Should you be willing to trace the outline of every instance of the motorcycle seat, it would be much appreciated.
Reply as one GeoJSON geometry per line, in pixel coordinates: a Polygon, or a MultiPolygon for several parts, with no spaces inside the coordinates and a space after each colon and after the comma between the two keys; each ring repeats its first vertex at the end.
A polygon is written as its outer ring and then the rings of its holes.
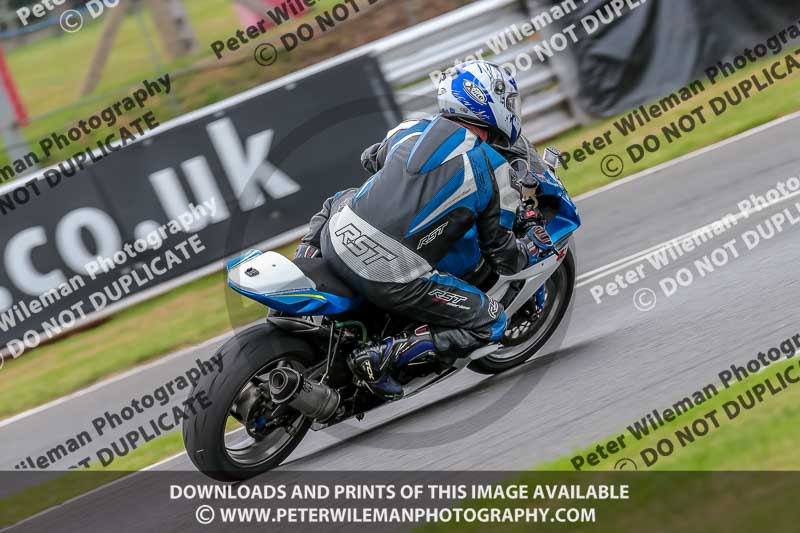
{"type": "Polygon", "coordinates": [[[321,257],[309,258],[298,257],[292,261],[303,273],[315,283],[317,290],[350,299],[358,298],[356,293],[330,268],[325,260],[321,257]]]}

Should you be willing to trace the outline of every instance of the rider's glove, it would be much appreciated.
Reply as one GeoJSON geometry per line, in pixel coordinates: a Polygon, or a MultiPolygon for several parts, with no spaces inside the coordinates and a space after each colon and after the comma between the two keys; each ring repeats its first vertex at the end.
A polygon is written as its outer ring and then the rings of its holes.
{"type": "Polygon", "coordinates": [[[301,257],[304,258],[309,258],[320,257],[321,253],[320,249],[314,246],[309,244],[301,243],[297,248],[295,255],[295,258],[301,257]]]}
{"type": "Polygon", "coordinates": [[[371,174],[375,174],[381,169],[378,160],[378,153],[382,143],[376,143],[363,151],[361,157],[361,163],[363,168],[371,174]]]}
{"type": "Polygon", "coordinates": [[[528,266],[531,266],[544,258],[555,249],[554,248],[552,241],[546,229],[540,225],[535,225],[530,228],[525,236],[519,240],[525,247],[528,257],[528,266]]]}

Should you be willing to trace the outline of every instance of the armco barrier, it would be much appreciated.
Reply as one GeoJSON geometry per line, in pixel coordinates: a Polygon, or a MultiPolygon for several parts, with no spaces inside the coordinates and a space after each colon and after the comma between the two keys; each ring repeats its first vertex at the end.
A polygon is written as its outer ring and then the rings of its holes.
{"type": "MultiPolygon", "coordinates": [[[[516,43],[495,56],[486,45],[489,39],[506,31],[514,25],[519,26],[531,20],[522,0],[481,0],[364,46],[371,53],[377,56],[387,80],[395,88],[398,102],[406,116],[418,116],[435,112],[435,90],[429,78],[431,72],[452,67],[455,60],[467,58],[483,48],[485,59],[500,63],[511,62],[522,52],[532,52],[531,41],[526,40],[516,43]]],[[[566,88],[560,85],[556,69],[548,62],[538,62],[537,54],[530,54],[536,63],[530,68],[517,74],[523,105],[523,126],[527,137],[534,143],[551,138],[578,125],[579,121],[570,104],[566,88]]],[[[532,10],[545,10],[544,5],[532,2],[532,10]]]]}

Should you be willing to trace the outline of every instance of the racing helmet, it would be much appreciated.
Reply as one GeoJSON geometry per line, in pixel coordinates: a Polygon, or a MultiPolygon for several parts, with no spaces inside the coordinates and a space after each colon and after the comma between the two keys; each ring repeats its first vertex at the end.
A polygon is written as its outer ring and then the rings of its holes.
{"type": "Polygon", "coordinates": [[[521,133],[520,100],[518,86],[508,69],[486,61],[470,61],[458,65],[442,73],[438,88],[438,110],[443,116],[456,118],[469,123],[488,128],[495,133],[502,134],[493,143],[510,146],[515,144],[521,133]]]}

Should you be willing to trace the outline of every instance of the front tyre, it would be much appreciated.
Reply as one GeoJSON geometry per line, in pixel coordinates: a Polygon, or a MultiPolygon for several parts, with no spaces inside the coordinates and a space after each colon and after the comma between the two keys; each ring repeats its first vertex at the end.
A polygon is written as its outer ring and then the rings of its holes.
{"type": "Polygon", "coordinates": [[[183,424],[183,436],[187,453],[194,464],[201,472],[219,481],[237,481],[247,479],[276,467],[294,450],[309,429],[312,421],[289,407],[282,409],[279,415],[272,418],[268,415],[275,412],[275,407],[258,389],[259,377],[264,377],[274,368],[289,366],[301,372],[315,364],[318,358],[314,348],[304,341],[286,334],[268,323],[254,326],[241,332],[223,344],[217,353],[222,357],[223,371],[204,375],[191,392],[193,397],[199,392],[205,392],[211,403],[210,407],[196,410],[183,424]]]}
{"type": "Polygon", "coordinates": [[[547,294],[544,308],[541,313],[536,314],[531,312],[533,305],[531,301],[508,319],[508,325],[502,342],[503,347],[491,354],[470,363],[469,368],[476,372],[484,374],[496,374],[517,366],[529,360],[548,342],[557,330],[568,310],[573,297],[576,273],[574,256],[571,248],[559,267],[545,283],[547,294]]]}

